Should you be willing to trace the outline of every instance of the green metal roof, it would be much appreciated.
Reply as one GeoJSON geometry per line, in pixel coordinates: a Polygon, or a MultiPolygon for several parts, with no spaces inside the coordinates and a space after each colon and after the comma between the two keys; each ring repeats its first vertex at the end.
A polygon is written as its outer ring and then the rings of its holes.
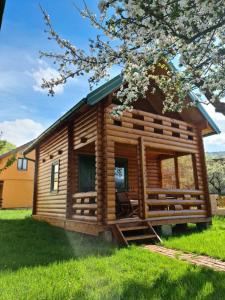
{"type": "MultiPolygon", "coordinates": [[[[220,134],[221,132],[221,131],[217,125],[214,121],[210,116],[206,110],[205,110],[203,106],[200,102],[196,95],[191,92],[189,92],[188,96],[195,102],[198,109],[203,116],[208,122],[209,124],[216,134],[220,134]]],[[[209,135],[211,135],[214,133],[209,133],[211,134],[205,135],[205,137],[209,135]]]]}
{"type": "MultiPolygon", "coordinates": [[[[89,93],[86,97],[81,100],[65,114],[54,123],[37,138],[26,150],[25,148],[24,154],[28,153],[29,152],[44,138],[48,135],[60,125],[64,122],[77,110],[83,105],[86,104],[92,106],[96,104],[106,97],[108,95],[118,89],[122,83],[122,75],[118,75],[112,79],[99,87],[93,91],[89,93]]],[[[207,120],[211,127],[214,131],[214,133],[220,133],[220,130],[212,119],[200,103],[197,100],[197,107],[205,119],[207,120]]],[[[196,101],[196,96],[189,92],[189,96],[192,100],[196,101]]]]}
{"type": "Polygon", "coordinates": [[[87,96],[87,102],[89,105],[93,105],[97,103],[107,96],[109,94],[113,92],[119,88],[122,83],[122,76],[120,75],[118,75],[112,79],[99,87],[92,92],[90,92],[87,96]]]}

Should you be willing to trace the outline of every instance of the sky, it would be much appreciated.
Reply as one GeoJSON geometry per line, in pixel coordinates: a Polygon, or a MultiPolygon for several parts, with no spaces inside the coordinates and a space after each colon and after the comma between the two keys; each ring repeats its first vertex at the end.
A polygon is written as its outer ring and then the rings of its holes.
{"type": "MultiPolygon", "coordinates": [[[[46,91],[43,91],[40,86],[43,78],[49,78],[58,74],[49,60],[40,59],[39,54],[39,50],[57,51],[57,46],[53,41],[49,41],[45,32],[45,26],[39,4],[47,11],[51,18],[55,29],[65,38],[69,40],[79,47],[86,48],[88,43],[88,39],[95,37],[97,32],[93,29],[88,21],[83,19],[74,7],[74,2],[77,6],[82,8],[82,0],[27,0],[19,1],[7,0],[0,37],[0,130],[3,134],[2,137],[18,146],[27,142],[35,138],[43,131],[67,111],[89,92],[89,86],[86,78],[77,78],[68,82],[66,86],[57,87],[55,97],[49,97],[46,91]]],[[[212,106],[206,108],[223,133],[219,135],[205,138],[204,142],[206,151],[225,151],[225,117],[215,112],[212,106]]],[[[91,9],[95,10],[97,6],[97,0],[86,0],[86,2],[91,9]]],[[[113,70],[111,76],[116,75],[116,70],[113,70]]]]}

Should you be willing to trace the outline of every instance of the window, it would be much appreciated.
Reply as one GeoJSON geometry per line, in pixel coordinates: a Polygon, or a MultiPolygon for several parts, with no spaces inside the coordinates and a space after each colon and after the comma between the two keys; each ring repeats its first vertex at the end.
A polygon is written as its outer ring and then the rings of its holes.
{"type": "Polygon", "coordinates": [[[95,156],[91,155],[79,155],[79,176],[78,174],[79,180],[79,192],[84,192],[95,191],[95,179],[96,175],[95,162],[95,156]]]}
{"type": "Polygon", "coordinates": [[[52,163],[51,174],[51,192],[57,192],[59,187],[59,161],[52,163]]]}
{"type": "Polygon", "coordinates": [[[26,171],[28,167],[28,160],[25,158],[18,158],[17,163],[17,169],[22,171],[26,171]]]}
{"type": "Polygon", "coordinates": [[[115,163],[115,182],[116,190],[121,192],[124,191],[128,191],[128,181],[127,168],[128,162],[127,164],[127,159],[123,158],[116,158],[115,163]]]}
{"type": "Polygon", "coordinates": [[[195,183],[193,166],[192,155],[190,154],[188,155],[186,155],[178,157],[178,164],[179,176],[180,188],[183,189],[195,189],[195,183]]]}
{"type": "Polygon", "coordinates": [[[161,161],[161,165],[162,183],[162,188],[169,189],[176,189],[176,182],[175,167],[174,158],[170,158],[168,159],[164,159],[161,161]]]}

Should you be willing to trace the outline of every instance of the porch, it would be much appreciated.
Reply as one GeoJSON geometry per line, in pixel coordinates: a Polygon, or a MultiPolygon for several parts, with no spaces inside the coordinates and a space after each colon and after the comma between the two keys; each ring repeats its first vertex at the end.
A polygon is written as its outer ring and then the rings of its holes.
{"type": "Polygon", "coordinates": [[[144,141],[143,137],[139,137],[137,145],[113,142],[113,157],[109,155],[103,165],[96,153],[96,143],[92,142],[74,151],[74,157],[78,168],[74,178],[76,179],[73,185],[76,189],[72,196],[72,212],[70,219],[99,224],[111,225],[112,224],[132,223],[143,220],[148,221],[153,225],[168,224],[206,222],[210,220],[210,209],[208,206],[207,192],[203,189],[202,181],[199,175],[202,171],[200,161],[197,153],[193,153],[162,149],[156,149],[151,147],[144,141]],[[130,203],[135,205],[135,213],[121,216],[118,212],[119,204],[117,200],[117,193],[125,193],[129,199],[130,203]]]}

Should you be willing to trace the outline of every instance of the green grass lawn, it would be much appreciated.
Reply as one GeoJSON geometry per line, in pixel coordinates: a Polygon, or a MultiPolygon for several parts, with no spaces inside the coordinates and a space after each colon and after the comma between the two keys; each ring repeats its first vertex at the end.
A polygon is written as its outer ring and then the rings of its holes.
{"type": "Polygon", "coordinates": [[[211,270],[199,268],[180,261],[155,254],[139,247],[132,247],[119,249],[103,241],[99,238],[89,237],[75,233],[69,233],[58,228],[52,227],[42,222],[31,220],[29,211],[0,211],[0,300],[30,300],[34,299],[41,300],[112,300],[133,299],[137,300],[158,299],[184,300],[195,299],[213,300],[225,299],[225,273],[215,272],[211,270]]]}
{"type": "Polygon", "coordinates": [[[189,252],[193,252],[199,254],[203,254],[215,257],[220,259],[225,260],[225,217],[213,217],[213,226],[209,229],[202,231],[198,231],[194,226],[190,227],[186,234],[182,233],[173,236],[167,239],[168,240],[164,239],[164,244],[166,247],[178,249],[189,252]]]}

